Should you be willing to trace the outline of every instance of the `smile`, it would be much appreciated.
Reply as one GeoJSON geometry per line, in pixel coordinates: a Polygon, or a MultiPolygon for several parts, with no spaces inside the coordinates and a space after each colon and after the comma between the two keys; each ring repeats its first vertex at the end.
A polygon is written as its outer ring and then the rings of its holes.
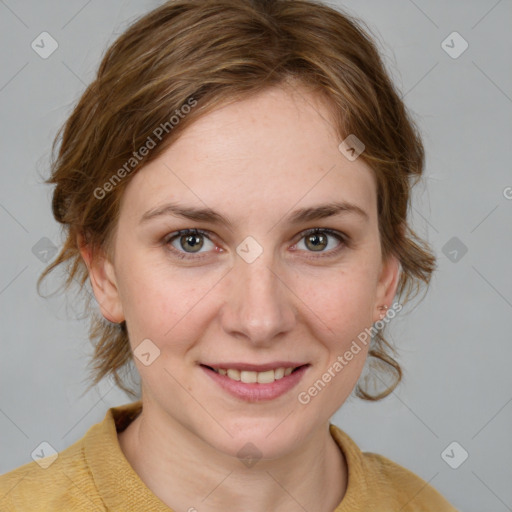
{"type": "Polygon", "coordinates": [[[209,365],[201,364],[200,366],[206,374],[224,390],[236,398],[251,402],[270,400],[274,399],[286,393],[296,386],[303,377],[310,364],[297,364],[288,362],[285,366],[281,364],[255,365],[231,363],[232,364],[209,365]]]}

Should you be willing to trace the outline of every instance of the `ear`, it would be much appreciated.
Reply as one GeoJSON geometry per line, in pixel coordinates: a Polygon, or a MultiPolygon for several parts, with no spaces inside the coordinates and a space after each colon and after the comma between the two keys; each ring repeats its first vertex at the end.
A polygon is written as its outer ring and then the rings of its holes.
{"type": "Polygon", "coordinates": [[[115,323],[120,323],[125,320],[119,294],[113,265],[102,249],[96,249],[86,243],[83,235],[79,235],[77,239],[78,246],[82,257],[87,267],[92,288],[102,314],[109,321],[115,323]]]}
{"type": "Polygon", "coordinates": [[[398,287],[401,270],[400,260],[395,255],[389,255],[386,260],[383,261],[378,283],[377,288],[373,322],[375,322],[381,319],[381,315],[386,313],[387,309],[380,309],[383,305],[389,308],[393,302],[398,287]]]}

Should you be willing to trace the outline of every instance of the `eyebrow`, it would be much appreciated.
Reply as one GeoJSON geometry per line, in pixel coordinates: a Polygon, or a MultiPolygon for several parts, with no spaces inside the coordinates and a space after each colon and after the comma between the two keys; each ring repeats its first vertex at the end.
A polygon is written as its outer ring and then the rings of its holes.
{"type": "MultiPolygon", "coordinates": [[[[155,218],[165,216],[173,216],[185,218],[193,221],[206,222],[214,224],[222,224],[232,228],[232,224],[226,217],[210,208],[199,208],[182,206],[176,203],[168,203],[159,207],[150,210],[143,214],[140,220],[140,224],[145,223],[155,218]]],[[[366,220],[369,220],[369,216],[365,210],[355,204],[345,201],[341,201],[303,208],[296,210],[283,219],[292,224],[298,224],[310,221],[323,219],[341,214],[354,214],[366,220]]]]}

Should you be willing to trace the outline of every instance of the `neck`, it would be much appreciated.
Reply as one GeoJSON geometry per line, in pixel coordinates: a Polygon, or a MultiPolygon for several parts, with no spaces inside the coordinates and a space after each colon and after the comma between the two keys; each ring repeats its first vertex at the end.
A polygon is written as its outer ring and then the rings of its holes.
{"type": "Polygon", "coordinates": [[[313,433],[294,451],[281,458],[269,460],[261,459],[252,464],[245,465],[237,458],[220,453],[181,425],[169,419],[163,424],[157,413],[144,405],[142,413],[118,436],[120,447],[128,461],[146,486],[163,502],[174,510],[213,512],[224,510],[251,510],[251,512],[316,510],[322,512],[332,512],[341,501],[345,493],[347,481],[347,468],[343,454],[330,434],[328,423],[313,433]]]}

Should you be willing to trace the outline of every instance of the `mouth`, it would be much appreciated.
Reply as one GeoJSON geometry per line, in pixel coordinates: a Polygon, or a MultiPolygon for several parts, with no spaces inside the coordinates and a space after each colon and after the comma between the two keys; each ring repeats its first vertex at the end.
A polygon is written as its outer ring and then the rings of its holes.
{"type": "Polygon", "coordinates": [[[201,366],[219,375],[226,377],[231,380],[248,384],[269,384],[282,379],[310,365],[308,364],[284,363],[274,363],[260,366],[237,363],[231,363],[212,366],[201,364],[201,366]]]}

